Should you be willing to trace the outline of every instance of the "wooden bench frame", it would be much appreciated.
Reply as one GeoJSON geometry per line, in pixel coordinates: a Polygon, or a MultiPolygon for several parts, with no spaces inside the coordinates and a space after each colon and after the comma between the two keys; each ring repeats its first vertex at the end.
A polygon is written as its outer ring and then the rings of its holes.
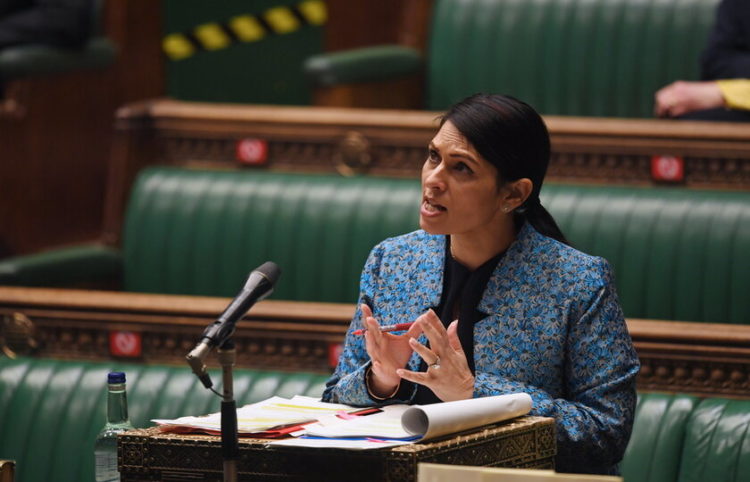
{"type": "MultiPolygon", "coordinates": [[[[140,294],[95,291],[0,287],[0,346],[5,352],[57,358],[96,359],[111,359],[110,335],[120,331],[140,334],[142,353],[134,362],[185,364],[184,357],[197,341],[204,328],[226,307],[230,300],[225,298],[140,294]]],[[[637,386],[642,390],[692,393],[697,395],[733,398],[750,398],[750,326],[630,319],[627,323],[642,364],[637,386]]],[[[330,372],[354,310],[354,305],[341,304],[275,301],[269,300],[258,303],[238,325],[235,336],[238,366],[296,371],[330,372]]],[[[218,367],[216,360],[212,358],[208,361],[218,367]]]]}
{"type": "MultiPolygon", "coordinates": [[[[439,113],[430,111],[212,104],[159,99],[125,106],[118,111],[104,223],[105,242],[118,243],[126,199],[137,171],[148,165],[158,164],[226,168],[248,167],[237,161],[237,147],[240,140],[257,139],[267,144],[267,159],[264,168],[283,171],[359,173],[418,178],[428,142],[437,130],[439,113]]],[[[675,185],[700,188],[750,189],[750,130],[743,124],[621,119],[580,118],[547,116],[546,120],[551,136],[553,153],[548,176],[550,182],[650,185],[655,183],[652,173],[652,159],[655,155],[681,158],[684,179],[675,185]]]]}

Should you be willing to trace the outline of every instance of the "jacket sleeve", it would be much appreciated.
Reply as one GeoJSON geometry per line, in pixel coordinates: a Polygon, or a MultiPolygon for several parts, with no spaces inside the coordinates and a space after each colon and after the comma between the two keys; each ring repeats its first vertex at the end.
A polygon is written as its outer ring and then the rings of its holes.
{"type": "Polygon", "coordinates": [[[750,13],[750,2],[745,4],[746,0],[723,0],[717,10],[716,20],[713,28],[709,36],[707,46],[701,57],[701,73],[703,80],[711,80],[741,78],[750,78],[750,21],[748,17],[750,13]]]}
{"type": "Polygon", "coordinates": [[[716,81],[719,87],[725,100],[727,107],[733,109],[746,110],[750,110],[750,78],[748,79],[730,79],[716,81]]]}
{"type": "Polygon", "coordinates": [[[379,283],[379,272],[383,252],[382,244],[375,247],[370,254],[361,275],[359,301],[345,338],[344,348],[334,372],[327,382],[322,398],[324,402],[342,403],[357,406],[366,406],[376,404],[376,401],[371,398],[366,387],[365,374],[370,364],[370,360],[365,347],[365,340],[363,336],[356,336],[352,334],[354,330],[362,328],[360,303],[375,299],[376,288],[379,283]]]}
{"type": "Polygon", "coordinates": [[[630,338],[611,278],[609,266],[601,259],[603,284],[590,295],[582,315],[568,322],[567,351],[565,362],[565,398],[555,398],[540,388],[489,373],[476,373],[474,397],[479,397],[516,392],[525,392],[531,395],[533,402],[531,415],[553,417],[556,421],[558,445],[557,470],[569,472],[606,472],[621,460],[630,436],[636,403],[635,378],[639,369],[639,363],[630,338]]]}

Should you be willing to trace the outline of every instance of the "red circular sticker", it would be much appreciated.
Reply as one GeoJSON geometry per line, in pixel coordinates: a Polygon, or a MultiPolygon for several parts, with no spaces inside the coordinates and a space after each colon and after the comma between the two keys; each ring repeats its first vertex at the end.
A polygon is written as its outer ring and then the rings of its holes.
{"type": "Polygon", "coordinates": [[[678,182],[684,180],[684,161],[681,157],[675,156],[662,155],[658,156],[653,156],[651,160],[651,165],[652,177],[654,180],[663,181],[678,182]]]}
{"type": "Polygon", "coordinates": [[[262,165],[267,163],[268,145],[266,140],[254,138],[245,138],[237,141],[236,150],[236,159],[242,163],[252,165],[262,165]]]}
{"type": "Polygon", "coordinates": [[[137,357],[141,356],[141,333],[122,331],[110,332],[110,353],[115,356],[132,357],[137,357]]]}

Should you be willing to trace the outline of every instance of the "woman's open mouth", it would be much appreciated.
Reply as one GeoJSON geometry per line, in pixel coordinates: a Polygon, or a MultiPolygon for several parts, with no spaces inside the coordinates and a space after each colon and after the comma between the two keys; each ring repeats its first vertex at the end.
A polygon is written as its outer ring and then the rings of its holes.
{"type": "Polygon", "coordinates": [[[448,210],[442,205],[436,203],[430,199],[424,198],[421,206],[420,213],[424,216],[435,216],[448,210]]]}

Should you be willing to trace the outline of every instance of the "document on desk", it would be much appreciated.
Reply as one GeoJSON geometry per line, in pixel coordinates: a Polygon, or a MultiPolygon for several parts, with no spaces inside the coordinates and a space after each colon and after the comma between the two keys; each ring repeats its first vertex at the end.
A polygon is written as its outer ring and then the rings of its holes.
{"type": "Polygon", "coordinates": [[[511,394],[427,405],[393,405],[381,407],[381,412],[365,416],[342,419],[338,417],[321,417],[317,423],[306,425],[296,438],[274,441],[270,444],[315,447],[329,447],[353,449],[363,449],[380,448],[432,439],[445,435],[459,432],[523,415],[531,411],[532,401],[529,395],[524,393],[511,394]]]}
{"type": "MultiPolygon", "coordinates": [[[[362,409],[340,404],[325,403],[310,397],[296,396],[291,399],[275,396],[260,402],[243,406],[237,410],[238,431],[239,435],[270,436],[277,435],[277,428],[294,426],[296,431],[306,423],[311,423],[321,418],[338,414],[360,411],[362,409]]],[[[174,419],[152,419],[162,430],[176,432],[193,432],[197,431],[215,434],[221,433],[221,413],[214,413],[203,416],[187,416],[174,419]]],[[[285,435],[284,430],[279,435],[285,435]]]]}

